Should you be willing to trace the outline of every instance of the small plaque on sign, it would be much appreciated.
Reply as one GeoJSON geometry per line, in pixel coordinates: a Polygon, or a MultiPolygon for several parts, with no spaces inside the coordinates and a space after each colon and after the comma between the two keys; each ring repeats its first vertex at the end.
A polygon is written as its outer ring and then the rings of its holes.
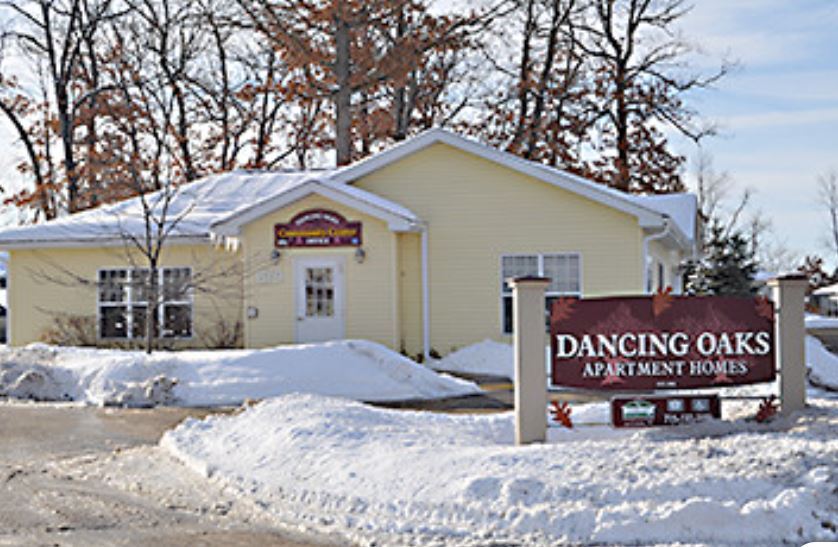
{"type": "Polygon", "coordinates": [[[721,402],[717,395],[683,396],[618,398],[612,399],[611,404],[612,426],[617,427],[642,427],[672,425],[677,425],[691,423],[707,418],[721,418],[721,402]]]}

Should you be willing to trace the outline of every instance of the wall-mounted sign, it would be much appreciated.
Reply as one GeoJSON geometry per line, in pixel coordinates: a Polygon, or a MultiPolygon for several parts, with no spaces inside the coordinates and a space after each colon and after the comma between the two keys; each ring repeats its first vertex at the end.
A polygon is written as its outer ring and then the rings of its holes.
{"type": "Polygon", "coordinates": [[[360,246],[362,242],[362,222],[349,222],[340,214],[334,211],[319,209],[305,211],[293,217],[288,224],[275,224],[275,246],[279,248],[296,247],[319,247],[360,246]]]}
{"type": "Polygon", "coordinates": [[[706,418],[721,418],[721,403],[718,395],[692,395],[690,396],[615,398],[611,400],[611,411],[612,425],[616,427],[638,427],[687,424],[706,418]]]}
{"type": "Polygon", "coordinates": [[[617,391],[719,387],[772,381],[775,377],[774,305],[765,298],[708,297],[675,297],[662,293],[651,297],[628,297],[593,299],[560,299],[554,302],[551,317],[552,385],[585,389],[617,391]]]}

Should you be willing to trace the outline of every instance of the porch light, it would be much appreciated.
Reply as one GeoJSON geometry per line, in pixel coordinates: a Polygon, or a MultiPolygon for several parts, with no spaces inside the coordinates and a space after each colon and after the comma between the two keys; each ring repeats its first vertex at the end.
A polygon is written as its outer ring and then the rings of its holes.
{"type": "Polygon", "coordinates": [[[358,247],[355,252],[354,256],[357,263],[360,264],[364,262],[366,257],[366,252],[363,248],[359,247],[358,247]]]}

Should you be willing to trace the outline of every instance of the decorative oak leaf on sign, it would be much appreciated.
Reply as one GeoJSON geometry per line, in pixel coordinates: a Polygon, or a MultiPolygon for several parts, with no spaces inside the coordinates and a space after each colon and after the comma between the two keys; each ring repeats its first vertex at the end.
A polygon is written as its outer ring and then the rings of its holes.
{"type": "Polygon", "coordinates": [[[614,384],[620,384],[625,383],[625,380],[615,374],[606,374],[600,384],[603,386],[614,384]]]}
{"type": "Polygon", "coordinates": [[[713,382],[715,384],[730,384],[734,382],[725,372],[720,372],[714,377],[713,382]]]}
{"type": "Polygon", "coordinates": [[[759,316],[769,320],[773,320],[774,316],[774,312],[773,307],[770,300],[763,296],[759,296],[755,298],[755,305],[756,311],[759,316]]]}
{"type": "Polygon", "coordinates": [[[665,288],[659,289],[653,296],[652,301],[653,311],[653,315],[657,317],[668,309],[672,304],[674,298],[671,294],[673,289],[670,285],[665,288]]]}
{"type": "Polygon", "coordinates": [[[561,297],[553,302],[551,313],[551,322],[557,322],[567,320],[572,315],[577,299],[570,297],[561,297]]]}
{"type": "Polygon", "coordinates": [[[775,417],[779,409],[776,399],[776,395],[772,395],[769,397],[763,398],[755,418],[757,422],[763,423],[771,420],[775,417]]]}
{"type": "Polygon", "coordinates": [[[557,401],[553,401],[551,411],[554,421],[569,429],[573,429],[573,424],[571,418],[572,409],[569,407],[569,403],[565,402],[561,403],[557,401]]]}

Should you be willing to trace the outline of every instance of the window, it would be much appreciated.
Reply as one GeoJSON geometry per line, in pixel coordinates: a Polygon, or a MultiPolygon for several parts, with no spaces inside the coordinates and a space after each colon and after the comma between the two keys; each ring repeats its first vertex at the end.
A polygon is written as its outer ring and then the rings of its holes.
{"type": "Polygon", "coordinates": [[[580,296],[581,290],[580,256],[576,254],[544,254],[542,255],[511,255],[502,257],[501,268],[502,327],[504,333],[512,333],[512,289],[506,280],[510,278],[525,276],[539,276],[549,278],[550,282],[546,290],[546,313],[548,318],[553,301],[563,296],[580,296]]]}
{"type": "MultiPolygon", "coordinates": [[[[98,281],[99,337],[103,339],[140,339],[146,336],[146,320],[149,308],[150,278],[149,269],[109,269],[99,271],[98,281]]],[[[192,336],[192,314],[191,269],[187,267],[178,268],[161,268],[158,272],[158,282],[160,301],[154,321],[154,331],[164,338],[188,338],[192,336]]]]}
{"type": "Polygon", "coordinates": [[[666,286],[665,272],[665,268],[663,262],[657,262],[657,290],[660,291],[664,290],[666,286]]]}

